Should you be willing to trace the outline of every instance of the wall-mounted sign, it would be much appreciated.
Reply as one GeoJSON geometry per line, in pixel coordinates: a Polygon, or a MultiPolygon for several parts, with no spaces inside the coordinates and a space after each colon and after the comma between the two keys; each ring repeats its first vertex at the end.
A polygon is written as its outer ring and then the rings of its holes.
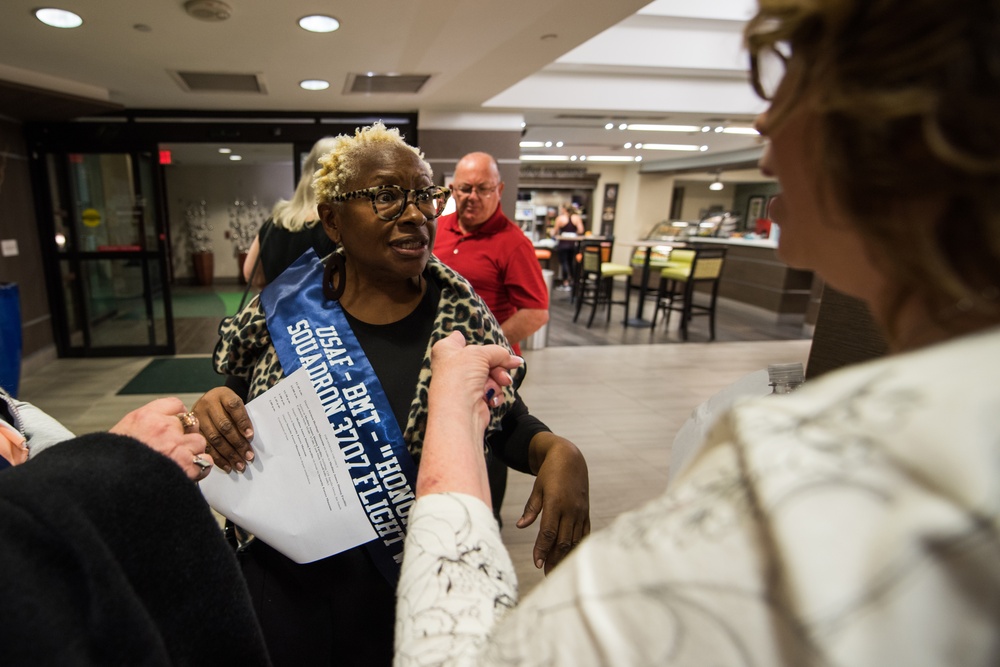
{"type": "Polygon", "coordinates": [[[87,208],[82,211],[81,218],[84,225],[88,227],[98,227],[101,223],[101,216],[99,210],[92,208],[87,208]]]}

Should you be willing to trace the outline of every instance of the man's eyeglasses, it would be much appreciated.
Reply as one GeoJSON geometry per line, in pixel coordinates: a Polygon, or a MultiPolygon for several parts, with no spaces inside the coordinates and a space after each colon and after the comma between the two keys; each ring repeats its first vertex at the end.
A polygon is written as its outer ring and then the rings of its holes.
{"type": "Polygon", "coordinates": [[[766,101],[772,101],[785,75],[788,61],[791,56],[791,46],[786,42],[776,42],[762,47],[758,50],[750,50],[750,65],[751,83],[756,94],[766,101]]]}
{"type": "Polygon", "coordinates": [[[334,196],[331,200],[340,202],[362,197],[368,197],[372,203],[373,209],[378,218],[385,221],[393,221],[400,217],[406,208],[408,202],[414,203],[419,211],[426,217],[430,219],[439,217],[444,209],[450,194],[447,188],[439,186],[433,186],[421,189],[405,189],[395,185],[383,185],[354,191],[334,196]]]}
{"type": "Polygon", "coordinates": [[[476,186],[466,184],[457,186],[451,185],[453,192],[464,197],[468,197],[474,192],[481,198],[485,198],[494,192],[499,186],[499,184],[491,186],[480,185],[476,186]]]}

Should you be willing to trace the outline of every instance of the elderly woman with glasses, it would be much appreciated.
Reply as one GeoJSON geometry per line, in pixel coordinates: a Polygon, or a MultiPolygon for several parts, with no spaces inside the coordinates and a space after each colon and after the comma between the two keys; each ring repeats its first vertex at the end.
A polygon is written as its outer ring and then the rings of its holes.
{"type": "MultiPolygon", "coordinates": [[[[391,466],[394,480],[400,472],[412,489],[426,429],[431,344],[455,331],[471,342],[509,347],[492,315],[467,282],[431,256],[436,224],[448,198],[448,189],[433,185],[431,169],[418,150],[406,144],[397,131],[377,124],[337,138],[330,153],[321,158],[314,185],[322,225],[339,249],[323,261],[309,251],[278,277],[229,324],[223,327],[215,356],[216,367],[246,399],[257,396],[300,367],[306,367],[321,399],[346,398],[352,414],[329,412],[334,433],[366,444],[364,458],[370,465],[353,476],[365,506],[380,507],[380,530],[393,523],[392,535],[312,563],[297,564],[257,538],[239,554],[272,659],[278,665],[375,665],[391,663],[395,589],[405,523],[411,493],[389,493],[377,483],[391,466]],[[354,410],[359,384],[364,382],[363,413],[354,410]]],[[[580,450],[532,417],[511,387],[491,397],[492,416],[485,442],[506,463],[538,478],[518,525],[523,528],[542,516],[533,558],[548,571],[589,531],[588,472],[580,450]]],[[[215,463],[225,470],[242,472],[253,458],[252,427],[240,397],[226,387],[210,391],[195,407],[215,463]]]]}
{"type": "Polygon", "coordinates": [[[759,0],[759,11],[746,28],[754,86],[771,105],[756,124],[768,141],[759,166],[782,186],[770,214],[782,227],[779,255],[792,266],[815,270],[831,286],[865,301],[890,342],[891,355],[824,374],[788,395],[745,400],[720,419],[668,492],[590,537],[519,605],[511,564],[490,518],[475,436],[490,416],[483,396],[520,363],[502,348],[467,346],[459,336],[443,340],[433,349],[430,420],[407,539],[397,607],[397,665],[852,665],[1000,665],[1000,285],[1000,1],[986,0],[759,0]]]}

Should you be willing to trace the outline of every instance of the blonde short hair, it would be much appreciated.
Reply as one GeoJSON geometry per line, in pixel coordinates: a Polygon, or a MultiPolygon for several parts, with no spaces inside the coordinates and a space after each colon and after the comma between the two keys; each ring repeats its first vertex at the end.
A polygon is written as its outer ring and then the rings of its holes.
{"type": "Polygon", "coordinates": [[[409,150],[418,156],[430,175],[433,171],[420,150],[407,144],[401,136],[397,128],[386,128],[382,122],[378,121],[367,127],[357,129],[353,136],[341,135],[334,138],[333,146],[330,152],[320,158],[319,167],[314,176],[313,185],[317,203],[330,203],[335,196],[346,193],[348,184],[359,175],[359,167],[364,159],[376,153],[397,147],[409,150]]]}

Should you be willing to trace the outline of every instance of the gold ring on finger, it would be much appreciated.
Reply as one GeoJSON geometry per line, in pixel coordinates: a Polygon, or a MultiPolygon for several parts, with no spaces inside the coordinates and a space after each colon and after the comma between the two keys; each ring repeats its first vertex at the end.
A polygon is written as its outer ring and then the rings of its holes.
{"type": "Polygon", "coordinates": [[[185,413],[180,413],[176,415],[182,424],[185,429],[189,428],[193,428],[198,426],[198,420],[194,413],[195,412],[190,411],[185,413]]]}

